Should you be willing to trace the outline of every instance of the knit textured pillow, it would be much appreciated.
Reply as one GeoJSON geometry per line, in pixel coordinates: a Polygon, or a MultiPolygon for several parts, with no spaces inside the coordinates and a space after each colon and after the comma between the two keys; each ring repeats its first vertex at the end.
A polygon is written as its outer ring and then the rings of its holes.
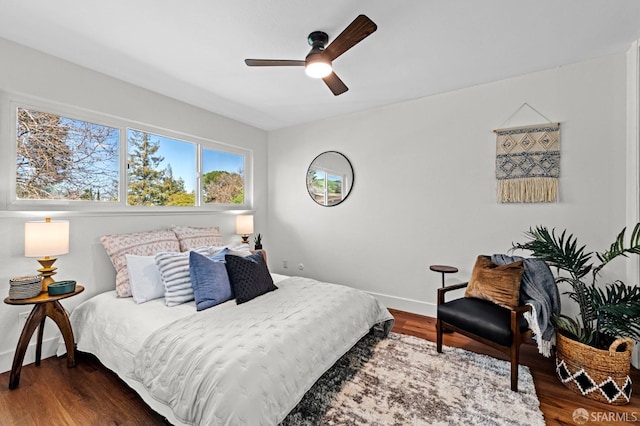
{"type": "Polygon", "coordinates": [[[179,251],[179,243],[174,232],[170,230],[159,230],[153,231],[124,234],[104,235],[100,239],[116,271],[116,292],[119,297],[131,297],[131,292],[128,273],[127,269],[126,254],[142,256],[151,256],[163,251],[179,251]]]}
{"type": "Polygon", "coordinates": [[[473,297],[487,300],[509,309],[513,309],[519,305],[519,299],[521,279],[524,269],[522,260],[504,265],[495,265],[488,256],[478,256],[475,264],[465,292],[465,297],[473,297]]]}
{"type": "Polygon", "coordinates": [[[244,257],[229,255],[225,256],[227,272],[235,295],[237,304],[245,303],[258,296],[277,289],[269,272],[265,261],[261,253],[257,253],[244,257]]]}
{"type": "Polygon", "coordinates": [[[222,235],[218,227],[201,227],[179,226],[172,226],[171,230],[175,233],[180,245],[180,251],[186,251],[205,246],[223,246],[223,240],[222,235]]]}
{"type": "MultiPolygon", "coordinates": [[[[190,252],[160,252],[155,255],[155,262],[160,272],[165,289],[165,304],[168,306],[176,306],[194,300],[194,295],[191,280],[189,261],[190,252]]],[[[209,255],[209,249],[205,247],[193,250],[193,251],[205,255],[209,255]]]]}

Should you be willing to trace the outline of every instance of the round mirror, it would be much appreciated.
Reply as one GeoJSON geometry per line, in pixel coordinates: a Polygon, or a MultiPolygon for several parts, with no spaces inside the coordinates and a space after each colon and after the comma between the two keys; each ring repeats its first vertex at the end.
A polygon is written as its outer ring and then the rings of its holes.
{"type": "Polygon", "coordinates": [[[334,151],[327,151],[319,155],[313,160],[308,169],[306,179],[307,189],[312,199],[317,203],[323,206],[334,206],[340,203],[346,199],[353,185],[354,175],[352,166],[348,159],[341,153],[334,151]]]}

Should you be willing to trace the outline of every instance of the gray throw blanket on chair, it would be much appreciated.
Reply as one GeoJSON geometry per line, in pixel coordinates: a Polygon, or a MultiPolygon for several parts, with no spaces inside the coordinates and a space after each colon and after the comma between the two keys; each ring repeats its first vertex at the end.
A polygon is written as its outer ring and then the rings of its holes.
{"type": "Polygon", "coordinates": [[[548,265],[540,259],[524,258],[517,256],[509,256],[502,254],[494,254],[491,258],[492,262],[499,265],[511,263],[523,259],[524,270],[521,282],[520,297],[521,302],[532,307],[532,311],[523,314],[535,336],[540,353],[547,357],[551,356],[551,348],[555,343],[555,329],[551,321],[551,316],[560,314],[560,295],[552,273],[548,265]]]}

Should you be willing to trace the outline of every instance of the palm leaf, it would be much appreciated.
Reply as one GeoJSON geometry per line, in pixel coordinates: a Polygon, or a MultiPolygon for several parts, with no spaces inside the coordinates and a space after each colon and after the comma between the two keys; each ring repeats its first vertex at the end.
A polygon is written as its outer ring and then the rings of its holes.
{"type": "Polygon", "coordinates": [[[572,286],[572,291],[564,293],[567,295],[578,304],[583,325],[584,324],[590,326],[597,318],[597,311],[593,303],[593,293],[596,288],[592,285],[588,285],[582,281],[576,279],[559,277],[556,282],[567,282],[572,286]]]}
{"type": "Polygon", "coordinates": [[[577,239],[570,233],[567,237],[566,230],[557,236],[554,228],[550,233],[546,227],[542,226],[538,226],[530,230],[524,234],[530,239],[525,243],[512,243],[513,249],[531,250],[533,256],[545,261],[551,266],[567,271],[576,279],[582,278],[591,271],[592,266],[589,262],[593,253],[591,252],[585,253],[585,246],[578,248],[577,243],[577,239]]]}
{"type": "Polygon", "coordinates": [[[592,295],[593,299],[593,305],[597,313],[597,329],[602,333],[614,336],[621,336],[630,337],[640,341],[640,287],[634,287],[628,286],[620,281],[616,281],[607,285],[605,291],[599,288],[594,291],[592,295]]]}
{"type": "Polygon", "coordinates": [[[634,228],[630,240],[629,247],[625,248],[624,239],[626,228],[624,228],[618,235],[608,250],[602,253],[596,253],[597,258],[600,260],[601,264],[593,269],[594,278],[607,263],[619,256],[627,257],[627,254],[640,254],[640,222],[634,228]]]}
{"type": "Polygon", "coordinates": [[[569,337],[582,343],[591,346],[595,346],[597,342],[597,335],[596,330],[587,327],[583,327],[577,320],[561,314],[562,315],[553,316],[552,320],[557,329],[562,330],[563,333],[569,337]]]}

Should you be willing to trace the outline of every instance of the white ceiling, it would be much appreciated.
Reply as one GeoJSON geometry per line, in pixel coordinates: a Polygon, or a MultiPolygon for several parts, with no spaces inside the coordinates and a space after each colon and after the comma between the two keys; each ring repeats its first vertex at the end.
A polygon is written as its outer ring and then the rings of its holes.
{"type": "Polygon", "coordinates": [[[134,0],[0,0],[0,36],[126,81],[263,129],[271,130],[327,117],[363,110],[502,79],[624,51],[640,36],[640,0],[346,0],[134,0]],[[303,59],[309,50],[306,38],[314,30],[326,31],[332,41],[358,14],[365,14],[379,26],[375,33],[334,61],[334,69],[351,90],[335,98],[323,82],[307,77],[301,67],[249,68],[243,63],[244,58],[303,59]]]}

